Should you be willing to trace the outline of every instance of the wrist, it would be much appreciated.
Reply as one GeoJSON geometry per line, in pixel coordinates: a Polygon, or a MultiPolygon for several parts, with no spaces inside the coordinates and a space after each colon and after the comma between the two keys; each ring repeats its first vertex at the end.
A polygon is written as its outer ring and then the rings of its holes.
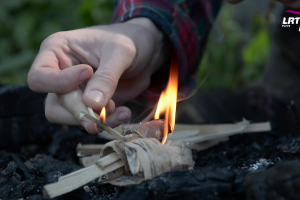
{"type": "Polygon", "coordinates": [[[139,25],[137,26],[139,26],[144,29],[145,29],[145,31],[149,32],[155,40],[162,40],[163,38],[163,32],[157,28],[157,27],[150,19],[142,17],[138,17],[140,18],[134,18],[124,23],[139,25]]]}
{"type": "Polygon", "coordinates": [[[151,65],[153,65],[151,72],[151,74],[152,74],[162,67],[162,66],[169,65],[171,58],[172,50],[172,46],[170,41],[167,35],[153,23],[150,19],[142,17],[138,18],[135,18],[130,20],[124,23],[134,24],[139,26],[152,36],[155,45],[155,49],[153,52],[152,60],[151,65]]]}

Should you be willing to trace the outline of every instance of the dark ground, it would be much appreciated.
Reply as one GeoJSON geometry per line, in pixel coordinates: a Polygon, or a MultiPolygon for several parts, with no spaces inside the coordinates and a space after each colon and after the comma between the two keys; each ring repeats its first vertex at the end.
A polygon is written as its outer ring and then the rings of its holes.
{"type": "MultiPolygon", "coordinates": [[[[291,110],[287,104],[273,98],[260,88],[252,88],[234,91],[224,90],[215,90],[201,93],[185,103],[193,106],[195,111],[201,112],[206,123],[221,123],[241,121],[242,117],[255,122],[270,120],[272,125],[272,131],[270,132],[238,135],[231,137],[229,141],[221,143],[213,148],[200,152],[194,151],[195,169],[191,171],[176,171],[167,173],[134,187],[122,188],[109,185],[99,185],[94,181],[70,193],[55,199],[194,199],[275,199],[298,199],[300,191],[300,137],[297,122],[298,109],[294,105],[291,110]]],[[[78,163],[75,151],[77,143],[99,143],[103,142],[95,136],[87,134],[75,127],[66,127],[49,124],[45,118],[43,107],[45,95],[32,93],[27,86],[9,86],[0,88],[0,150],[0,199],[42,199],[42,185],[56,181],[59,177],[81,168],[78,163]]],[[[188,113],[183,112],[176,122],[195,122],[188,113]]]]}

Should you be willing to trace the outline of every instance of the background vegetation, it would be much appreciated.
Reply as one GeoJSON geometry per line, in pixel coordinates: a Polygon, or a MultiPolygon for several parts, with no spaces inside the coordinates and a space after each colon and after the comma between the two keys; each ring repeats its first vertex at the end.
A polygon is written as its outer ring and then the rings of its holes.
{"type": "MultiPolygon", "coordinates": [[[[105,24],[109,23],[112,15],[113,0],[75,0],[71,1],[67,0],[18,0],[8,1],[2,0],[0,3],[0,83],[5,84],[13,84],[26,82],[27,73],[33,60],[39,49],[40,44],[46,37],[55,32],[75,29],[98,24],[105,24]]],[[[214,29],[207,44],[207,50],[203,58],[200,69],[197,76],[200,83],[209,72],[210,76],[201,88],[222,87],[234,87],[251,83],[260,79],[261,74],[263,67],[268,55],[270,43],[268,34],[266,28],[266,21],[263,15],[258,14],[252,15],[250,23],[251,29],[246,35],[241,26],[233,20],[234,6],[230,6],[226,4],[223,8],[219,16],[214,29]]]]}

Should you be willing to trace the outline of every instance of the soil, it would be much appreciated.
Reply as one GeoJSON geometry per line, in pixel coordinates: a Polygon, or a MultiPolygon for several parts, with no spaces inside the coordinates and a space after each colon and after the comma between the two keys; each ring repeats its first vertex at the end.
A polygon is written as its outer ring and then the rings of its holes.
{"type": "MultiPolygon", "coordinates": [[[[235,91],[225,90],[206,91],[189,101],[204,117],[208,123],[221,123],[237,121],[243,115],[249,120],[256,122],[270,120],[272,125],[272,132],[255,133],[232,136],[229,141],[223,142],[212,148],[199,152],[193,150],[193,158],[195,162],[195,170],[185,171],[175,171],[164,174],[152,180],[146,181],[137,186],[125,188],[118,187],[107,184],[99,185],[96,179],[83,187],[54,199],[186,199],[252,199],[298,199],[300,188],[300,147],[300,138],[297,118],[298,112],[297,104],[291,105],[275,99],[259,88],[252,88],[235,91]],[[211,108],[209,113],[204,112],[207,107],[211,108]],[[216,105],[216,99],[224,99],[216,105]]],[[[42,189],[43,185],[57,181],[59,177],[82,168],[79,164],[76,154],[76,147],[79,142],[83,144],[94,144],[106,142],[93,135],[89,135],[79,128],[55,125],[48,123],[44,116],[44,105],[45,94],[36,94],[30,91],[26,85],[0,87],[0,199],[26,199],[35,200],[42,199],[42,189]]],[[[178,123],[188,119],[188,114],[184,113],[178,117],[178,123]]]]}

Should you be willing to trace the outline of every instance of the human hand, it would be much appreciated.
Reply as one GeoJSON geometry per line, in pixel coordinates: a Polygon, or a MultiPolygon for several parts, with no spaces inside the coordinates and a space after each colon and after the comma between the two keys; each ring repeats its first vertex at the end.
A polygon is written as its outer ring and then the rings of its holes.
{"type": "MultiPolygon", "coordinates": [[[[300,0],[276,0],[282,3],[291,8],[295,9],[299,9],[300,7],[300,0]]],[[[238,3],[244,0],[227,0],[228,2],[233,4],[238,3]]]]}
{"type": "Polygon", "coordinates": [[[133,99],[146,90],[150,83],[150,78],[153,73],[162,66],[169,61],[171,51],[167,40],[162,33],[149,19],[143,18],[136,18],[123,23],[104,26],[98,26],[70,31],[56,33],[47,38],[42,44],[39,52],[28,74],[28,82],[29,86],[33,91],[40,92],[49,92],[48,96],[46,100],[46,116],[49,122],[73,125],[82,125],[90,133],[97,133],[97,128],[93,123],[86,119],[79,119],[81,109],[85,111],[86,106],[90,107],[97,113],[101,112],[102,107],[106,106],[108,115],[107,124],[111,126],[116,126],[129,119],[131,114],[129,109],[124,107],[119,107],[115,109],[115,104],[118,106],[129,100],[133,99]],[[87,81],[87,86],[81,91],[78,87],[87,81]]]}

